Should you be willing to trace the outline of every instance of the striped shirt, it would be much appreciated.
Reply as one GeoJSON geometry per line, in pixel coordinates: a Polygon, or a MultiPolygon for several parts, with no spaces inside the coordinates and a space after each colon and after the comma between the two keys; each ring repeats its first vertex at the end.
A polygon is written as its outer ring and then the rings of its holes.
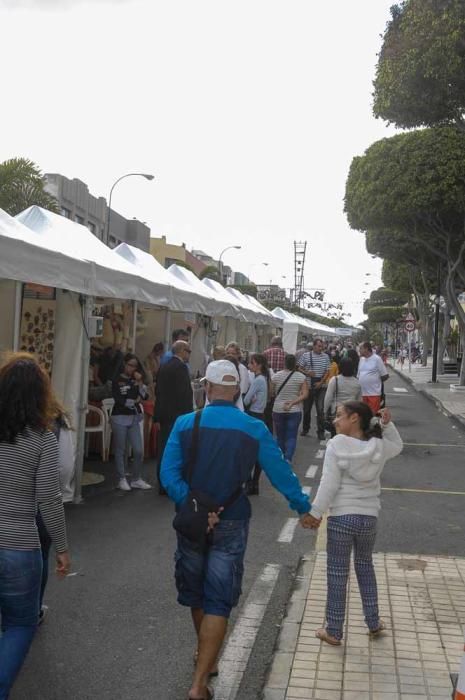
{"type": "Polygon", "coordinates": [[[298,361],[298,367],[300,367],[307,371],[315,371],[315,378],[307,377],[308,382],[310,385],[312,378],[314,383],[322,378],[330,368],[330,357],[324,352],[318,353],[310,351],[303,354],[298,361]]]}
{"type": "Polygon", "coordinates": [[[40,544],[36,524],[36,515],[38,507],[46,528],[55,546],[57,552],[61,553],[67,550],[66,528],[59,482],[58,463],[58,445],[55,436],[49,431],[42,432],[26,429],[23,433],[17,436],[15,444],[0,441],[0,548],[23,550],[40,549],[40,544]]]}
{"type": "MultiPolygon", "coordinates": [[[[284,411],[284,404],[289,401],[294,401],[300,394],[305,378],[300,371],[296,371],[288,380],[276,398],[273,407],[273,412],[282,413],[297,413],[302,411],[302,404],[297,404],[291,407],[289,411],[284,411]]],[[[290,374],[290,370],[284,370],[275,374],[272,378],[272,384],[276,393],[290,374]]]]}

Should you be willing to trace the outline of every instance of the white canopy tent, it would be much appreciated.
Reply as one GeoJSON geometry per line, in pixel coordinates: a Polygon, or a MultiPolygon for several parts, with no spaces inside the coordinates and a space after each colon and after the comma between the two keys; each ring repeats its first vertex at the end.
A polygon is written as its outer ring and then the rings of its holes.
{"type": "Polygon", "coordinates": [[[291,353],[295,353],[302,338],[306,338],[310,335],[320,335],[326,337],[336,337],[336,334],[332,328],[306,318],[295,315],[277,306],[272,312],[275,317],[281,319],[283,323],[283,346],[285,351],[291,353]]]}
{"type": "Polygon", "coordinates": [[[224,298],[218,298],[216,293],[195,276],[195,274],[186,268],[173,264],[168,268],[168,272],[173,280],[178,281],[189,288],[193,294],[197,295],[204,299],[205,309],[204,314],[211,317],[220,314],[233,317],[234,318],[238,316],[238,310],[234,303],[224,298]]]}

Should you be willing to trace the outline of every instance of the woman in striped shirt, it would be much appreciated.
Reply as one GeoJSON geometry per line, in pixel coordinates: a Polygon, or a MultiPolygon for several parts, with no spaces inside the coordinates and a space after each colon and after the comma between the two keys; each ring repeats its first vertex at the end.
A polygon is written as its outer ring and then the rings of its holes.
{"type": "Polygon", "coordinates": [[[0,639],[0,700],[6,699],[28,651],[38,624],[42,566],[42,558],[36,522],[36,514],[38,509],[56,550],[56,573],[61,577],[66,576],[70,569],[64,514],[59,484],[58,465],[58,445],[55,437],[49,428],[53,419],[51,408],[51,389],[49,379],[30,354],[16,353],[0,370],[0,611],[2,622],[2,635],[0,639]]]}

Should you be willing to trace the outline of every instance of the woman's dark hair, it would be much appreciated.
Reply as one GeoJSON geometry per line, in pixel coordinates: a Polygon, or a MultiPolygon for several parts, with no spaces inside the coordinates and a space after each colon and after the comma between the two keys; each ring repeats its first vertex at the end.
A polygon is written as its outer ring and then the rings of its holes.
{"type": "Polygon", "coordinates": [[[347,353],[347,358],[351,360],[352,360],[353,366],[353,373],[355,377],[357,374],[360,359],[358,354],[356,350],[352,348],[350,348],[347,353]]]}
{"type": "Polygon", "coordinates": [[[267,382],[271,381],[270,380],[270,375],[268,363],[266,356],[262,354],[257,353],[253,353],[250,357],[250,361],[254,360],[253,361],[260,367],[262,375],[266,378],[267,382]]]}
{"type": "Polygon", "coordinates": [[[291,354],[287,354],[285,357],[285,368],[290,371],[295,371],[296,367],[296,359],[295,355],[291,354]]]}
{"type": "Polygon", "coordinates": [[[50,427],[55,417],[52,402],[52,394],[50,380],[47,374],[41,368],[32,355],[25,353],[14,353],[9,356],[6,362],[0,369],[0,442],[7,442],[14,445],[17,435],[24,432],[26,428],[42,431],[50,427]]]}
{"type": "Polygon", "coordinates": [[[367,440],[373,437],[382,438],[382,431],[379,424],[372,426],[369,424],[374,416],[372,411],[368,404],[358,401],[348,401],[342,404],[348,415],[357,414],[360,419],[360,427],[364,435],[367,440]]]}
{"type": "Polygon", "coordinates": [[[156,353],[160,352],[164,350],[164,346],[163,342],[159,342],[155,344],[152,349],[152,353],[156,353]]]}
{"type": "Polygon", "coordinates": [[[135,360],[138,364],[137,371],[142,375],[144,383],[146,380],[146,374],[142,364],[138,357],[132,353],[126,353],[123,358],[119,368],[115,376],[118,376],[124,372],[125,367],[128,362],[135,360]]]}
{"type": "Polygon", "coordinates": [[[354,366],[352,360],[348,358],[343,358],[340,362],[339,366],[341,374],[346,377],[352,377],[354,374],[354,366]]]}

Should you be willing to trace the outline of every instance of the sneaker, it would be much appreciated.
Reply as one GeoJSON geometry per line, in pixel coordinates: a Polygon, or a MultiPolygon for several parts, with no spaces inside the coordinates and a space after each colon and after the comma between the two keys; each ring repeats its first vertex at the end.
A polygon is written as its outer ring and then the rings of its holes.
{"type": "Polygon", "coordinates": [[[42,624],[44,620],[48,610],[48,606],[44,605],[42,605],[39,614],[38,625],[40,625],[42,624]]]}
{"type": "Polygon", "coordinates": [[[118,483],[118,484],[117,488],[124,491],[129,491],[132,489],[131,488],[126,478],[121,478],[118,483]]]}
{"type": "Polygon", "coordinates": [[[152,486],[141,478],[138,479],[133,481],[131,481],[130,487],[134,489],[148,490],[153,488],[152,487],[152,486]]]}

